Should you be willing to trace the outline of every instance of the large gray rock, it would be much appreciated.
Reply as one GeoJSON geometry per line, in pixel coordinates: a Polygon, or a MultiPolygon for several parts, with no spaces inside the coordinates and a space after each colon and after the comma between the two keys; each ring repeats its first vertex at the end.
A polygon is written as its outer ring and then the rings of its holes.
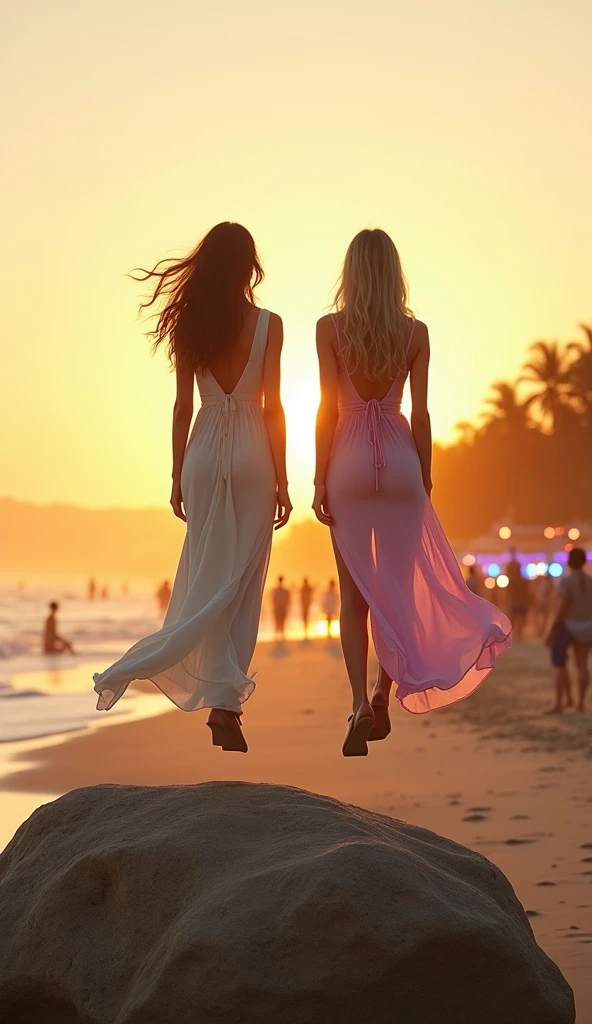
{"type": "Polygon", "coordinates": [[[0,1021],[15,1024],[333,1024],[571,1024],[575,1018],[572,992],[559,970],[537,946],[526,916],[505,876],[485,858],[428,831],[321,796],[286,787],[223,782],[184,787],[102,786],[75,791],[37,810],[22,826],[0,859],[0,1021]]]}

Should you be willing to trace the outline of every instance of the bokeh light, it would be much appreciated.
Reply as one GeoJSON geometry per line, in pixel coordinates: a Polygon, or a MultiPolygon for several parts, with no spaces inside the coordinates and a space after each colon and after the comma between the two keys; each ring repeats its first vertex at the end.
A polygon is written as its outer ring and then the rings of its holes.
{"type": "Polygon", "coordinates": [[[563,568],[561,564],[557,562],[554,562],[549,565],[549,575],[555,578],[560,577],[563,573],[563,568]]]}
{"type": "Polygon", "coordinates": [[[470,554],[466,554],[463,558],[463,564],[466,566],[472,566],[476,564],[476,559],[474,555],[470,554]]]}
{"type": "Polygon", "coordinates": [[[548,563],[540,561],[536,565],[538,575],[546,575],[548,571],[548,563]]]}
{"type": "Polygon", "coordinates": [[[504,526],[499,529],[499,537],[502,539],[509,539],[512,535],[512,529],[506,526],[504,526]]]}
{"type": "Polygon", "coordinates": [[[546,527],[544,531],[544,534],[545,538],[550,539],[554,538],[555,534],[555,528],[553,527],[546,527]]]}
{"type": "Polygon", "coordinates": [[[488,567],[488,576],[495,578],[499,576],[501,572],[501,569],[499,565],[495,563],[491,563],[488,567]]]}
{"type": "Polygon", "coordinates": [[[525,574],[527,578],[531,580],[536,578],[538,575],[537,567],[536,564],[531,562],[526,565],[525,570],[525,574]]]}
{"type": "Polygon", "coordinates": [[[580,535],[580,530],[577,528],[571,528],[568,532],[568,536],[570,540],[575,540],[579,539],[580,535]]]}
{"type": "Polygon", "coordinates": [[[508,576],[504,574],[500,574],[497,578],[496,582],[498,587],[503,589],[509,586],[509,580],[508,576]]]}
{"type": "Polygon", "coordinates": [[[491,589],[495,588],[496,582],[495,584],[495,579],[492,578],[492,577],[488,577],[484,580],[484,584],[486,588],[491,590],[491,589]]]}
{"type": "Polygon", "coordinates": [[[568,553],[572,550],[574,545],[570,543],[569,543],[564,546],[564,550],[568,553]]]}
{"type": "Polygon", "coordinates": [[[556,527],[555,530],[555,535],[558,536],[563,536],[565,532],[565,531],[564,527],[556,527]]]}

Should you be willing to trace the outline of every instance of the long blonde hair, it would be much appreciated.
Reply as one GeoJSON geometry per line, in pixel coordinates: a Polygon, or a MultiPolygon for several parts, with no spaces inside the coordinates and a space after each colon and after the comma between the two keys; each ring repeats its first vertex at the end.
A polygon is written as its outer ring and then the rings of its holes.
{"type": "Polygon", "coordinates": [[[340,281],[333,305],[343,317],[342,342],[342,354],[350,374],[361,368],[367,380],[394,379],[398,373],[406,370],[407,345],[410,331],[407,283],[403,273],[397,249],[389,235],[381,229],[364,229],[355,236],[347,249],[340,281]]]}

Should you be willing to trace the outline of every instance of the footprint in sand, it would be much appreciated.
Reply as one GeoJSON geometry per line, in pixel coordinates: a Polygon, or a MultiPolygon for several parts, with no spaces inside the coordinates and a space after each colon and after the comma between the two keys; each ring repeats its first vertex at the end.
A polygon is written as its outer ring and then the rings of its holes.
{"type": "Polygon", "coordinates": [[[557,883],[554,882],[549,880],[545,880],[536,883],[537,888],[538,887],[556,887],[557,883]]]}
{"type": "Polygon", "coordinates": [[[545,766],[540,768],[538,772],[545,773],[556,773],[565,772],[565,768],[561,766],[556,766],[550,765],[552,766],[545,766]]]}
{"type": "Polygon", "coordinates": [[[454,793],[449,793],[445,796],[449,799],[458,799],[463,796],[461,792],[452,792],[454,793]]]}
{"type": "Polygon", "coordinates": [[[592,874],[592,870],[587,870],[579,873],[583,876],[591,876],[592,874]]]}
{"type": "Polygon", "coordinates": [[[581,849],[587,850],[588,849],[592,849],[592,843],[585,843],[581,845],[580,848],[581,849]]]}
{"type": "Polygon", "coordinates": [[[475,813],[477,814],[471,814],[462,818],[463,822],[474,823],[488,820],[486,815],[475,813]]]}
{"type": "Polygon", "coordinates": [[[484,807],[478,806],[474,806],[476,807],[471,807],[466,810],[472,813],[488,813],[493,811],[494,809],[493,807],[485,806],[484,807]]]}
{"type": "Polygon", "coordinates": [[[592,856],[588,857],[585,857],[581,859],[581,863],[592,863],[592,856]]]}
{"type": "Polygon", "coordinates": [[[448,804],[450,806],[460,806],[461,802],[460,800],[456,799],[452,800],[450,800],[448,804]]]}
{"type": "Polygon", "coordinates": [[[516,846],[530,844],[536,841],[536,840],[529,838],[512,838],[505,840],[505,845],[516,846]]]}
{"type": "Polygon", "coordinates": [[[530,820],[530,816],[525,814],[516,814],[518,815],[513,815],[510,820],[517,820],[515,821],[524,820],[530,820]]]}
{"type": "Polygon", "coordinates": [[[542,916],[543,915],[539,912],[535,910],[530,910],[526,909],[526,914],[529,918],[533,918],[542,916]]]}
{"type": "Polygon", "coordinates": [[[304,715],[312,715],[315,713],[314,709],[308,708],[304,709],[300,712],[304,715]]]}

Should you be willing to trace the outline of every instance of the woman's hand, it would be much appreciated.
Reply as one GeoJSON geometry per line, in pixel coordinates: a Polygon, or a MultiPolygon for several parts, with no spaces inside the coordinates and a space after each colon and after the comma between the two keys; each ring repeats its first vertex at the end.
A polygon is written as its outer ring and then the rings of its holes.
{"type": "Polygon", "coordinates": [[[315,491],[312,507],[318,520],[324,525],[333,526],[333,521],[328,511],[327,502],[326,488],[324,484],[316,484],[315,491]]]}
{"type": "Polygon", "coordinates": [[[277,510],[276,517],[274,521],[274,529],[279,530],[288,523],[293,507],[289,497],[287,485],[277,486],[277,510]]]}
{"type": "Polygon", "coordinates": [[[180,481],[173,481],[170,503],[176,517],[180,518],[182,521],[186,522],[186,516],[183,509],[183,501],[180,481]]]}

